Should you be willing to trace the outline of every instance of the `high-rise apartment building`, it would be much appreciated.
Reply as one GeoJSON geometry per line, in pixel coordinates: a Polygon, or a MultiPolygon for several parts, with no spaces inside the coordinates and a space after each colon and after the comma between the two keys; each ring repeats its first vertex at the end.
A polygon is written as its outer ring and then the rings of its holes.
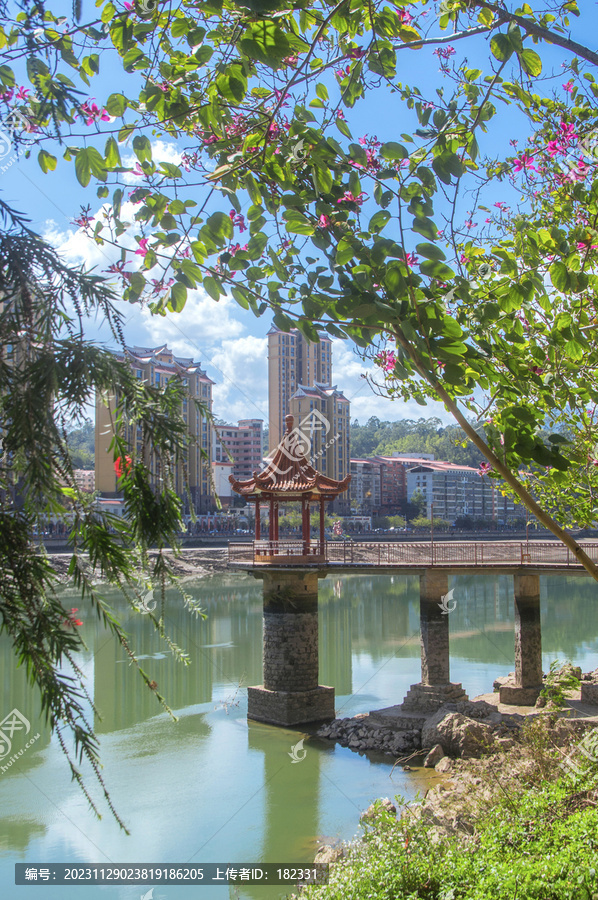
{"type": "MultiPolygon", "coordinates": [[[[303,454],[318,471],[330,478],[340,481],[350,473],[350,402],[337,387],[316,383],[311,386],[299,384],[289,403],[289,412],[294,418],[294,428],[299,430],[303,436],[301,443],[303,454]]],[[[349,493],[346,492],[336,497],[333,503],[334,512],[345,513],[350,511],[349,493]]]]}
{"type": "MultiPolygon", "coordinates": [[[[207,512],[215,505],[211,482],[212,426],[196,407],[193,400],[197,399],[211,411],[213,382],[198,363],[189,358],[178,358],[164,345],[156,348],[132,347],[114,355],[128,362],[139,379],[152,386],[165,386],[172,378],[181,380],[187,388],[188,396],[182,403],[182,413],[191,439],[186,462],[186,474],[179,465],[174,474],[176,489],[187,510],[189,496],[196,512],[207,512]]],[[[113,415],[118,399],[98,396],[96,402],[95,445],[95,488],[108,498],[117,496],[117,479],[112,452],[109,448],[113,435],[113,415]]],[[[132,454],[142,458],[156,480],[160,477],[159,462],[151,447],[143,444],[141,427],[128,425],[124,436],[132,454]]]]}
{"type": "Polygon", "coordinates": [[[255,471],[261,471],[263,467],[264,448],[263,443],[263,419],[244,419],[238,421],[238,425],[220,425],[214,433],[213,462],[230,462],[230,458],[226,451],[232,456],[233,467],[231,471],[235,478],[240,481],[251,479],[255,471]]]}
{"type": "Polygon", "coordinates": [[[290,401],[300,385],[308,386],[316,383],[327,386],[332,384],[331,340],[327,335],[321,334],[319,343],[308,342],[297,328],[286,334],[273,326],[268,333],[269,428],[269,452],[273,451],[279,444],[285,432],[285,417],[290,411],[290,401]]]}

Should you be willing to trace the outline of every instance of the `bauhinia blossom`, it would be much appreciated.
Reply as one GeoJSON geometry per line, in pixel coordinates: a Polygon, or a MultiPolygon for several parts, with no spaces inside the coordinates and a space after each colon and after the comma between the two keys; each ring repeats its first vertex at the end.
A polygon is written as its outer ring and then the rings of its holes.
{"type": "Polygon", "coordinates": [[[383,368],[386,373],[391,373],[394,371],[397,360],[396,354],[392,351],[382,351],[375,357],[375,361],[383,368]]]}

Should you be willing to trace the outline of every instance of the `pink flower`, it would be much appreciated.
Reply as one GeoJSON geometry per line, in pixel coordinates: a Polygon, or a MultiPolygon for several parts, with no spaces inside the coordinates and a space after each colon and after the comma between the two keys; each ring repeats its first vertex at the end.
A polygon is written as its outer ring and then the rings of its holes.
{"type": "Polygon", "coordinates": [[[243,214],[237,214],[234,209],[230,211],[229,216],[234,226],[239,227],[240,232],[243,233],[247,228],[243,214]]]}
{"type": "Polygon", "coordinates": [[[395,10],[400,19],[402,24],[409,25],[413,21],[413,17],[408,11],[403,9],[395,8],[395,10]]]}
{"type": "Polygon", "coordinates": [[[335,71],[335,75],[339,78],[341,79],[345,77],[345,75],[350,75],[350,70],[351,72],[350,66],[347,66],[345,70],[340,69],[336,70],[335,71]]]}
{"type": "Polygon", "coordinates": [[[396,354],[392,351],[383,351],[375,357],[375,361],[383,368],[385,372],[389,373],[393,372],[397,361],[396,354]]]}
{"type": "Polygon", "coordinates": [[[470,261],[469,257],[464,254],[461,254],[460,258],[460,262],[463,264],[465,264],[469,262],[470,261]]]}
{"type": "Polygon", "coordinates": [[[344,195],[337,201],[337,205],[339,205],[343,202],[351,202],[355,203],[360,206],[363,204],[365,195],[362,191],[358,196],[354,196],[352,192],[348,191],[345,191],[344,195]]]}
{"type": "Polygon", "coordinates": [[[287,66],[294,66],[297,64],[298,60],[298,56],[296,54],[291,56],[287,57],[282,60],[283,64],[287,66]]]}
{"type": "Polygon", "coordinates": [[[474,223],[470,220],[468,220],[465,222],[465,226],[469,229],[473,228],[471,227],[476,227],[478,223],[474,223]]]}
{"type": "Polygon", "coordinates": [[[493,467],[487,462],[482,462],[479,467],[478,475],[483,476],[487,474],[491,471],[493,471],[493,467]]]}
{"type": "Polygon", "coordinates": [[[439,48],[434,51],[434,55],[437,55],[439,59],[447,60],[457,52],[453,46],[449,45],[448,47],[444,48],[439,48]]]}
{"type": "Polygon", "coordinates": [[[357,60],[361,59],[366,55],[366,51],[360,47],[351,49],[347,54],[347,57],[351,59],[357,60]]]}
{"type": "Polygon", "coordinates": [[[491,223],[492,220],[490,218],[486,218],[485,221],[485,223],[491,223]]]}
{"type": "Polygon", "coordinates": [[[562,85],[563,89],[568,93],[572,93],[573,89],[574,82],[571,80],[566,83],[562,85]]]}
{"type": "Polygon", "coordinates": [[[141,167],[139,162],[137,161],[134,169],[131,174],[132,174],[139,177],[145,177],[145,173],[141,167]]]}
{"type": "Polygon", "coordinates": [[[406,261],[407,266],[414,266],[418,264],[418,258],[416,254],[410,253],[408,253],[405,258],[405,263],[406,261]]]}
{"type": "Polygon", "coordinates": [[[148,246],[149,238],[143,238],[139,240],[139,248],[135,251],[135,255],[139,255],[145,258],[149,250],[148,246]]]}
{"type": "Polygon", "coordinates": [[[93,216],[89,216],[85,213],[81,213],[83,214],[76,219],[72,222],[82,228],[87,228],[90,223],[95,220],[93,216]]]}
{"type": "Polygon", "coordinates": [[[27,95],[30,91],[30,89],[20,86],[16,95],[16,99],[19,100],[27,100],[27,95]]]}
{"type": "Polygon", "coordinates": [[[532,170],[536,171],[535,167],[533,164],[533,155],[529,156],[525,152],[522,156],[517,158],[514,162],[514,166],[515,172],[519,172],[523,170],[532,170]]]}
{"type": "Polygon", "coordinates": [[[495,207],[502,211],[503,211],[509,208],[506,205],[503,201],[499,201],[494,204],[495,207]]]}
{"type": "Polygon", "coordinates": [[[545,370],[542,368],[538,366],[533,366],[531,370],[535,374],[539,376],[543,375],[545,370]]]}
{"type": "Polygon", "coordinates": [[[576,245],[576,249],[578,250],[597,249],[598,245],[590,245],[582,241],[578,241],[576,245]]]}
{"type": "Polygon", "coordinates": [[[330,227],[331,223],[330,218],[326,215],[323,214],[319,216],[318,225],[321,228],[326,229],[330,227]]]}
{"type": "Polygon", "coordinates": [[[88,126],[98,119],[105,121],[111,121],[111,118],[105,109],[100,110],[97,104],[91,102],[91,100],[87,100],[81,105],[80,110],[84,117],[88,126]]]}
{"type": "Polygon", "coordinates": [[[563,146],[555,140],[549,142],[546,149],[549,155],[552,157],[556,156],[559,153],[565,152],[563,146]]]}
{"type": "Polygon", "coordinates": [[[568,123],[562,120],[559,126],[560,135],[561,139],[569,143],[577,139],[577,135],[575,131],[573,123],[568,123]]]}

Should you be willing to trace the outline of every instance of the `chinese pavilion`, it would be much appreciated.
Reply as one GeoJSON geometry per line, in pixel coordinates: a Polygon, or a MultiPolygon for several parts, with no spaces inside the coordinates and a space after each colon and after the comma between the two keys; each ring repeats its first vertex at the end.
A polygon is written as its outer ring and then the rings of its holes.
{"type": "Polygon", "coordinates": [[[290,555],[290,543],[286,554],[280,552],[278,525],[280,503],[300,502],[302,511],[302,552],[292,554],[294,565],[302,559],[311,562],[323,561],[325,554],[324,524],[325,520],[325,504],[346,490],[351,479],[350,475],[338,481],[320,473],[309,463],[304,454],[308,449],[306,437],[298,428],[294,428],[294,416],[286,415],[286,432],[271,461],[263,472],[254,472],[252,480],[237,481],[232,474],[229,478],[233,490],[247,499],[255,501],[255,544],[261,541],[260,511],[264,502],[269,506],[269,529],[268,542],[264,541],[260,549],[256,544],[256,553],[264,563],[271,561],[281,564],[281,555],[290,555]],[[319,541],[312,545],[310,537],[310,508],[313,501],[319,505],[319,541]]]}

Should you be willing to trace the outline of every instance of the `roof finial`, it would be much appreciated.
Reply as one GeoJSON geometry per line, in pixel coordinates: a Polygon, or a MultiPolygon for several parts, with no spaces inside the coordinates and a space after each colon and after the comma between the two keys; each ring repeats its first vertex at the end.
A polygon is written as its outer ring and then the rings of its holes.
{"type": "Polygon", "coordinates": [[[285,421],[287,433],[289,433],[293,430],[294,420],[294,416],[290,414],[289,414],[285,416],[285,421]]]}

